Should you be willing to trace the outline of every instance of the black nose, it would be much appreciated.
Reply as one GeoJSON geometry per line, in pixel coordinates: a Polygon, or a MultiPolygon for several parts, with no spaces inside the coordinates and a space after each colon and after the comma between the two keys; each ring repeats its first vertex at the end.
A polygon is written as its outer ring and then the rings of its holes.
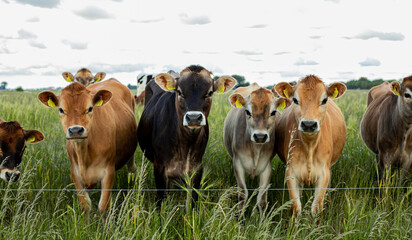
{"type": "Polygon", "coordinates": [[[266,134],[253,134],[253,137],[256,143],[265,143],[268,138],[268,135],[266,134]]]}
{"type": "Polygon", "coordinates": [[[189,125],[194,126],[199,126],[201,123],[203,119],[203,115],[200,113],[190,113],[186,114],[186,120],[189,125]]]}
{"type": "Polygon", "coordinates": [[[314,132],[318,127],[317,121],[307,120],[305,121],[301,121],[301,128],[304,130],[302,131],[309,132],[314,132]]]}
{"type": "Polygon", "coordinates": [[[81,136],[83,135],[81,134],[83,134],[85,130],[84,127],[80,127],[76,126],[77,127],[72,127],[68,128],[68,134],[70,137],[81,136]]]}
{"type": "Polygon", "coordinates": [[[19,179],[20,173],[13,173],[15,174],[8,172],[6,172],[5,175],[7,181],[10,181],[10,179],[15,182],[19,179]]]}

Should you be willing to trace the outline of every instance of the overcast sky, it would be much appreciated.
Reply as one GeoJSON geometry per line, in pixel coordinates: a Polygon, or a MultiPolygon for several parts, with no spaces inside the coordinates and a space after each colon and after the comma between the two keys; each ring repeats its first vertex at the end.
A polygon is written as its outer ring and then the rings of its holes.
{"type": "Polygon", "coordinates": [[[250,82],[256,82],[264,86],[283,81],[297,80],[308,74],[316,74],[327,83],[355,79],[362,76],[370,78],[399,79],[412,74],[412,31],[410,14],[412,2],[408,1],[353,0],[271,1],[210,0],[206,1],[102,0],[0,0],[0,81],[8,81],[8,89],[20,86],[24,88],[35,88],[67,85],[61,75],[65,70],[75,74],[80,67],[87,67],[94,73],[101,71],[107,72],[106,78],[114,77],[126,84],[136,84],[136,76],[141,73],[158,73],[170,70],[180,71],[188,65],[199,64],[218,75],[241,74],[250,82]]]}

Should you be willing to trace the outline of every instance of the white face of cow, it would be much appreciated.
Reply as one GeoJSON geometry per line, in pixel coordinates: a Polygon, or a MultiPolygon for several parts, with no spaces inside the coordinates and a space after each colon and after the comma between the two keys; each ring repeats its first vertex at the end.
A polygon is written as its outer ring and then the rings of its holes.
{"type": "Polygon", "coordinates": [[[240,94],[236,93],[232,94],[229,98],[231,105],[236,108],[243,108],[245,113],[246,123],[247,124],[246,128],[250,136],[252,142],[261,144],[266,143],[270,141],[270,136],[274,129],[275,123],[275,118],[277,113],[277,109],[283,109],[291,104],[290,100],[286,98],[276,98],[274,93],[264,88],[260,88],[250,93],[250,95],[245,98],[240,94]]]}

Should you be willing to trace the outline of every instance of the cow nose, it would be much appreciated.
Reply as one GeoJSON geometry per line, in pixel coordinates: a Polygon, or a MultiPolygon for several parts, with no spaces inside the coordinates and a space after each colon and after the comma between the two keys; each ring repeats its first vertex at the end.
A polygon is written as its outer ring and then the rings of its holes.
{"type": "Polygon", "coordinates": [[[189,113],[184,117],[186,117],[186,121],[187,121],[189,125],[195,125],[199,126],[201,123],[203,119],[203,115],[200,113],[189,113]]]}
{"type": "Polygon", "coordinates": [[[83,134],[85,130],[84,127],[74,126],[76,127],[72,127],[68,128],[68,134],[70,137],[75,136],[82,136],[82,134],[83,134]]]}
{"type": "Polygon", "coordinates": [[[15,182],[19,179],[20,175],[20,173],[6,172],[5,171],[5,176],[7,181],[10,181],[11,180],[15,182]]]}
{"type": "Polygon", "coordinates": [[[314,132],[316,129],[317,131],[318,125],[317,121],[309,120],[304,120],[306,121],[301,121],[301,127],[303,131],[308,132],[314,132]]]}
{"type": "Polygon", "coordinates": [[[257,133],[253,134],[253,137],[256,143],[265,143],[268,138],[268,135],[266,134],[255,134],[257,133]]]}

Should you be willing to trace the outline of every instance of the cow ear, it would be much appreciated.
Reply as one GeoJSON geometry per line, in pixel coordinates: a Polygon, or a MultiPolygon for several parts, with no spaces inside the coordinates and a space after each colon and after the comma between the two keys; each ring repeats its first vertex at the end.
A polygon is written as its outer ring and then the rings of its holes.
{"type": "Polygon", "coordinates": [[[237,108],[241,108],[245,106],[246,105],[246,101],[245,100],[240,94],[236,93],[229,95],[229,101],[232,106],[233,107],[237,108]]]}
{"type": "Polygon", "coordinates": [[[26,142],[31,143],[36,143],[41,141],[45,138],[44,137],[43,133],[37,130],[24,130],[24,137],[26,142]]]}
{"type": "Polygon", "coordinates": [[[214,91],[217,93],[224,93],[230,91],[237,83],[237,82],[233,77],[227,76],[222,76],[214,82],[214,91]]]}
{"type": "Polygon", "coordinates": [[[74,78],[72,74],[69,72],[63,72],[62,75],[64,79],[68,82],[74,82],[74,78]]]}
{"type": "Polygon", "coordinates": [[[106,75],[106,73],[102,72],[98,72],[94,77],[94,82],[98,82],[104,79],[106,75]]]}
{"type": "Polygon", "coordinates": [[[334,83],[328,87],[327,91],[328,97],[330,97],[334,99],[337,98],[341,97],[345,92],[347,88],[346,87],[343,83],[334,83]]]}
{"type": "Polygon", "coordinates": [[[393,94],[398,95],[400,95],[400,91],[401,87],[399,83],[400,82],[394,81],[392,82],[391,83],[391,89],[393,93],[393,94]]]}
{"type": "Polygon", "coordinates": [[[289,98],[293,97],[294,93],[294,89],[293,88],[289,83],[285,82],[280,82],[282,83],[279,83],[274,86],[275,90],[275,92],[277,92],[279,96],[287,98],[289,98]]]}
{"type": "Polygon", "coordinates": [[[59,105],[58,97],[52,92],[50,91],[42,91],[38,96],[38,98],[45,106],[54,108],[55,107],[59,105]]]}
{"type": "Polygon", "coordinates": [[[106,90],[99,90],[93,97],[93,106],[97,106],[97,107],[101,106],[105,104],[111,99],[112,95],[112,93],[110,91],[106,90]]]}
{"type": "Polygon", "coordinates": [[[276,100],[276,108],[282,110],[286,108],[291,105],[291,100],[288,98],[281,97],[276,100]]]}
{"type": "Polygon", "coordinates": [[[161,73],[157,75],[156,74],[155,81],[164,91],[172,91],[176,89],[176,80],[169,74],[165,73],[161,73]]]}
{"type": "Polygon", "coordinates": [[[276,98],[280,97],[278,93],[277,94],[275,87],[276,87],[276,83],[271,89],[271,90],[275,97],[278,97],[276,98]]]}

